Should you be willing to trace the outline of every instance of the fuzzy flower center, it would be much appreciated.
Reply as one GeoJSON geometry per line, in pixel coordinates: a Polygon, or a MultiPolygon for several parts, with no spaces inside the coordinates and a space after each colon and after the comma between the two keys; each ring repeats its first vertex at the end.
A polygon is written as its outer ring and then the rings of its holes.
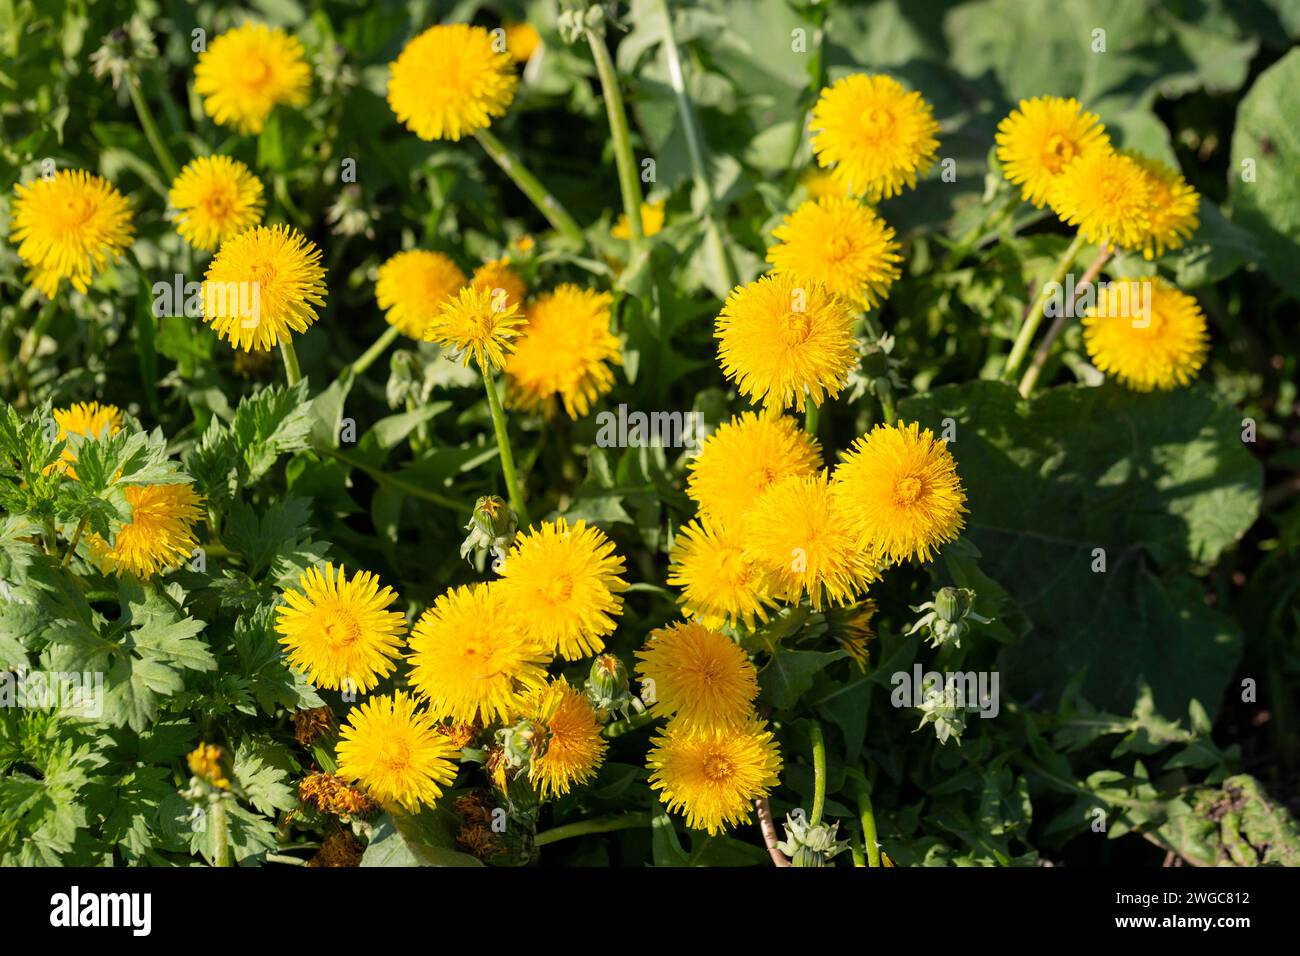
{"type": "Polygon", "coordinates": [[[703,761],[702,772],[705,778],[713,782],[724,782],[730,779],[735,773],[734,763],[724,754],[714,752],[707,755],[703,761]]]}
{"type": "Polygon", "coordinates": [[[335,648],[348,648],[361,638],[361,628],[360,623],[352,612],[342,607],[331,607],[324,611],[320,625],[322,634],[326,642],[335,648]]]}
{"type": "Polygon", "coordinates": [[[894,500],[897,505],[904,507],[913,505],[921,496],[924,490],[924,484],[921,478],[913,476],[906,476],[897,480],[894,487],[894,500]]]}
{"type": "Polygon", "coordinates": [[[1048,138],[1043,150],[1042,159],[1044,164],[1054,173],[1058,173],[1076,155],[1077,151],[1073,142],[1060,134],[1054,134],[1048,138]]]}
{"type": "Polygon", "coordinates": [[[812,319],[806,311],[799,312],[792,311],[785,314],[782,324],[781,335],[783,343],[787,345],[798,345],[804,343],[810,336],[812,329],[812,319]]]}

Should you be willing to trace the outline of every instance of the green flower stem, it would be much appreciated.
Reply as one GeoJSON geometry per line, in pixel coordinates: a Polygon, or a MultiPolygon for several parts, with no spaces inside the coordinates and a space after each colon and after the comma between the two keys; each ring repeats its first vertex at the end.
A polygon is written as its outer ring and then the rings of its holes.
{"type": "Polygon", "coordinates": [[[1058,263],[1056,269],[1050,279],[1041,286],[1035,299],[1025,314],[1021,328],[1012,348],[1002,375],[1003,381],[1014,382],[1044,315],[1044,307],[1051,294],[1052,286],[1061,284],[1085,243],[1083,235],[1077,235],[1058,263]]]}
{"type": "Polygon", "coordinates": [[[453,499],[419,485],[409,482],[376,468],[337,449],[320,445],[315,447],[316,451],[334,458],[350,467],[363,471],[378,483],[407,495],[429,501],[457,512],[468,515],[472,513],[472,505],[465,502],[453,499]]]}
{"type": "Polygon", "coordinates": [[[175,180],[179,171],[176,160],[166,145],[155,122],[143,93],[138,76],[132,70],[126,78],[128,91],[146,138],[150,145],[169,184],[175,180]]]}
{"type": "Polygon", "coordinates": [[[382,335],[357,359],[350,365],[350,372],[354,377],[360,375],[374,363],[400,335],[399,329],[395,326],[390,325],[382,335]]]}
{"type": "Polygon", "coordinates": [[[482,129],[473,134],[484,149],[503,171],[526,195],[555,229],[565,237],[581,243],[584,237],[582,229],[558,201],[506,146],[487,129],[482,129]]]}
{"type": "Polygon", "coordinates": [[[229,829],[225,802],[226,798],[225,794],[218,794],[210,803],[211,811],[208,822],[211,832],[214,867],[231,867],[229,839],[229,829]]]}
{"type": "Polygon", "coordinates": [[[50,299],[46,301],[39,312],[36,320],[29,329],[20,346],[18,357],[19,366],[25,366],[33,356],[39,346],[40,341],[52,322],[56,312],[54,300],[50,299]]]}
{"type": "Polygon", "coordinates": [[[287,382],[290,387],[296,385],[302,378],[296,351],[290,336],[287,334],[279,339],[280,350],[285,366],[287,382]]]}
{"type": "Polygon", "coordinates": [[[76,527],[70,542],[61,562],[61,566],[66,567],[75,551],[88,522],[88,518],[83,516],[76,527]]]}
{"type": "Polygon", "coordinates": [[[882,867],[880,849],[878,843],[878,836],[870,794],[870,785],[862,774],[859,772],[854,775],[857,783],[857,789],[859,816],[862,831],[863,847],[866,853],[868,867],[882,867]]]}
{"type": "Polygon", "coordinates": [[[885,389],[878,396],[880,402],[882,413],[882,423],[888,425],[894,425],[897,421],[896,409],[891,390],[885,389]]]}
{"type": "Polygon", "coordinates": [[[975,249],[983,236],[999,229],[1018,207],[1020,202],[1018,195],[1013,195],[1009,198],[1004,198],[1001,205],[990,215],[988,210],[974,226],[957,241],[944,260],[941,271],[950,272],[975,249]]]}
{"type": "Polygon", "coordinates": [[[502,467],[511,506],[517,516],[520,528],[525,529],[529,527],[530,521],[515,466],[512,449],[509,438],[504,411],[493,375],[487,367],[480,365],[492,419],[502,467]]]}
{"type": "MultiPolygon", "coordinates": [[[[1070,308],[1062,309],[1036,350],[1034,357],[1019,385],[1019,392],[1023,398],[1028,398],[1035,386],[1055,342],[1068,323],[1074,312],[1073,301],[1070,308]]],[[[1093,284],[1103,268],[1112,255],[1114,250],[1104,243],[1096,258],[1086,271],[1076,289],[1076,299],[1084,289],[1093,284]]]]}
{"type": "Polygon", "coordinates": [[[825,803],[827,778],[827,763],[824,736],[819,723],[813,721],[809,728],[812,748],[814,772],[814,801],[809,826],[818,826],[822,821],[825,803]]]}
{"type": "Polygon", "coordinates": [[[606,46],[603,35],[587,30],[587,36],[601,84],[610,129],[623,205],[629,228],[629,259],[636,261],[645,237],[641,213],[641,192],[631,145],[628,122],[617,73],[606,46]]]}
{"type": "Polygon", "coordinates": [[[706,199],[705,212],[707,237],[721,266],[728,289],[734,287],[737,281],[735,266],[726,247],[718,220],[715,196],[711,179],[705,142],[692,102],[686,89],[679,49],[674,36],[671,12],[667,0],[659,0],[658,7],[665,21],[664,47],[668,57],[669,73],[686,139],[688,156],[696,186],[706,199]]]}
{"type": "Polygon", "coordinates": [[[805,414],[805,429],[809,435],[816,436],[818,430],[819,420],[820,406],[810,400],[806,405],[805,414]]]}
{"type": "Polygon", "coordinates": [[[535,846],[542,846],[579,836],[609,832],[626,829],[648,828],[651,824],[651,814],[647,812],[631,812],[625,814],[586,820],[554,827],[537,834],[534,842],[535,846]]]}

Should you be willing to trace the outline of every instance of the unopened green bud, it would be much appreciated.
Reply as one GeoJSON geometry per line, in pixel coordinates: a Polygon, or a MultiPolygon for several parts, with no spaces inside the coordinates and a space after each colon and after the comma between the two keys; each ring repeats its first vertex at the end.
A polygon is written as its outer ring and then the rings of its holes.
{"type": "Polygon", "coordinates": [[[515,771],[529,767],[533,758],[544,755],[548,739],[548,729],[541,722],[525,718],[512,727],[497,730],[497,740],[501,745],[506,766],[515,771]]]}
{"type": "Polygon", "coordinates": [[[926,691],[918,709],[922,711],[922,718],[918,730],[932,723],[937,738],[941,744],[945,744],[951,736],[960,746],[960,738],[965,729],[967,720],[966,707],[959,705],[954,687],[945,689],[932,687],[926,691]]]}
{"type": "Polygon", "coordinates": [[[833,858],[848,847],[847,841],[837,840],[839,823],[834,821],[811,825],[801,811],[787,816],[785,824],[785,840],[777,844],[778,848],[791,859],[793,865],[797,867],[831,867],[833,858]]]}
{"type": "Polygon", "coordinates": [[[502,556],[513,540],[517,531],[517,518],[504,500],[497,496],[482,496],[476,501],[471,518],[466,528],[469,533],[460,548],[461,557],[471,560],[471,555],[483,556],[495,552],[498,557],[502,556]]]}

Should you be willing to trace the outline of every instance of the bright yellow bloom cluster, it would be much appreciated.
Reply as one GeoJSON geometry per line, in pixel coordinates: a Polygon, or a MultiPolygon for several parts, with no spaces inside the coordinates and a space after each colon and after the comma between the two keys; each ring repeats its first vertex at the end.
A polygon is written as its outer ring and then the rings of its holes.
{"type": "Polygon", "coordinates": [[[818,405],[841,392],[859,359],[853,332],[855,316],[849,305],[819,282],[799,280],[787,273],[767,275],[732,291],[717,319],[715,334],[722,371],[749,400],[777,411],[792,407],[804,410],[809,400],[818,405]]]}
{"type": "Polygon", "coordinates": [[[830,197],[802,203],[773,234],[780,243],[768,249],[767,258],[775,274],[787,274],[796,281],[808,284],[820,283],[833,293],[864,309],[874,308],[887,296],[890,287],[900,274],[898,264],[901,260],[894,232],[874,210],[853,199],[841,197],[830,197]]]}
{"type": "Polygon", "coordinates": [[[1086,111],[1077,100],[1047,96],[1025,100],[999,124],[997,156],[1009,181],[1021,186],[1023,198],[1040,207],[1047,202],[1064,222],[1073,226],[1090,242],[1141,251],[1149,259],[1181,246],[1198,226],[1199,196],[1177,171],[1161,162],[1131,151],[1116,152],[1097,115],[1086,111]]]}
{"type": "Polygon", "coordinates": [[[936,159],[938,123],[934,120],[931,106],[916,91],[908,92],[897,80],[885,75],[852,74],[823,89],[813,110],[809,129],[814,133],[812,145],[820,166],[832,169],[839,182],[850,192],[874,202],[900,194],[905,186],[914,189],[918,175],[923,175],[936,159]]]}
{"type": "Polygon", "coordinates": [[[346,781],[362,783],[368,792],[382,804],[394,804],[415,813],[422,805],[432,805],[455,778],[457,750],[445,736],[437,732],[434,718],[426,711],[418,708],[415,700],[400,690],[393,694],[372,698],[352,710],[341,730],[337,747],[338,775],[346,781]]]}
{"type": "Polygon", "coordinates": [[[527,631],[523,617],[508,609],[501,582],[458,587],[441,595],[415,624],[410,639],[411,683],[428,702],[432,715],[463,723],[507,720],[517,712],[519,694],[544,685],[546,678],[544,667],[551,657],[527,631]]]}
{"type": "Polygon", "coordinates": [[[422,250],[410,250],[395,254],[377,269],[376,299],[380,308],[384,310],[387,322],[409,337],[422,340],[445,303],[466,284],[466,276],[451,258],[441,253],[422,250]]]}
{"type": "Polygon", "coordinates": [[[397,119],[423,140],[449,139],[454,141],[487,128],[495,117],[503,116],[513,99],[518,82],[511,53],[497,49],[492,35],[485,28],[463,24],[435,25],[410,41],[391,65],[386,97],[397,119]]]}
{"type": "Polygon", "coordinates": [[[623,608],[622,593],[629,587],[620,575],[625,569],[624,559],[615,553],[615,546],[602,531],[579,520],[572,526],[562,517],[520,533],[504,562],[499,583],[505,604],[531,639],[547,651],[570,661],[598,653],[604,648],[604,638],[612,634],[623,608]]]}
{"type": "Polygon", "coordinates": [[[438,313],[425,332],[425,338],[451,350],[452,356],[467,366],[472,357],[485,374],[504,366],[507,354],[514,349],[513,341],[525,321],[516,304],[490,290],[466,285],[443,301],[438,313]]]}
{"type": "Polygon", "coordinates": [[[348,580],[345,569],[328,562],[323,569],[312,567],[301,573],[298,589],[286,589],[283,594],[285,603],[277,607],[276,631],[290,663],[318,686],[332,690],[368,692],[394,670],[406,630],[405,615],[387,609],[398,597],[390,587],[380,588],[376,575],[361,571],[348,580]]]}
{"type": "Polygon", "coordinates": [[[1205,362],[1208,351],[1208,335],[1206,321],[1195,298],[1158,279],[1117,279],[1102,287],[1096,304],[1083,319],[1085,344],[1091,360],[1102,371],[1114,376],[1126,386],[1137,391],[1167,390],[1189,384],[1205,362]]]}
{"type": "Polygon", "coordinates": [[[540,754],[530,761],[529,777],[543,798],[553,798],[567,794],[573,785],[589,781],[603,761],[608,745],[601,735],[601,725],[586,697],[561,677],[533,691],[520,703],[520,715],[540,722],[546,729],[546,742],[540,754]]]}
{"type": "Polygon", "coordinates": [[[512,406],[553,416],[560,405],[574,419],[585,416],[594,402],[614,386],[612,365],[622,364],[620,340],[610,330],[612,297],[609,293],[582,289],[573,284],[565,284],[540,296],[529,305],[522,333],[506,363],[509,400],[512,406]]]}
{"type": "Polygon", "coordinates": [[[85,293],[95,273],[103,271],[110,261],[117,260],[131,243],[134,231],[128,202],[111,183],[100,177],[81,170],[62,170],[50,177],[16,184],[10,240],[16,243],[18,256],[30,269],[27,279],[50,299],[55,295],[62,280],[68,280],[77,291],[85,293]]]}
{"type": "Polygon", "coordinates": [[[200,55],[195,70],[194,90],[202,97],[205,112],[217,123],[247,134],[259,134],[276,105],[302,106],[307,103],[311,76],[301,42],[283,29],[248,23],[217,36],[200,55]]]}
{"type": "Polygon", "coordinates": [[[176,210],[177,232],[191,245],[204,250],[214,250],[223,242],[260,223],[264,206],[263,185],[242,162],[223,156],[207,156],[197,158],[183,168],[172,185],[168,197],[171,207],[176,210]]]}
{"type": "MultiPolygon", "coordinates": [[[[649,237],[655,236],[662,230],[665,220],[665,202],[641,202],[640,211],[641,223],[644,236],[649,237]]],[[[615,238],[626,241],[631,239],[630,224],[626,213],[620,215],[615,225],[611,231],[611,235],[615,238]]]]}
{"type": "Polygon", "coordinates": [[[243,351],[268,351],[294,332],[303,332],[317,320],[316,308],[324,306],[326,289],[320,249],[294,228],[280,225],[270,227],[256,226],[223,243],[208,267],[203,285],[203,318],[224,339],[243,351]]]}

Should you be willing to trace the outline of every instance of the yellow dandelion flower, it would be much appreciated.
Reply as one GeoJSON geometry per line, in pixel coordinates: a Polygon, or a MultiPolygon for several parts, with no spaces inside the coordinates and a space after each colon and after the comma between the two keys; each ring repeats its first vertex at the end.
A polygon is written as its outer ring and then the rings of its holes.
{"type": "Polygon", "coordinates": [[[452,357],[467,365],[472,357],[485,372],[502,367],[514,346],[511,340],[519,334],[524,318],[515,304],[498,296],[494,291],[466,286],[444,301],[439,311],[425,333],[426,340],[435,341],[452,352],[452,357]]]}
{"type": "Polygon", "coordinates": [[[447,256],[441,253],[421,250],[411,250],[395,254],[377,270],[376,299],[379,307],[385,311],[385,320],[403,334],[416,339],[422,339],[447,301],[466,284],[466,277],[459,267],[447,256]]]}
{"type": "Polygon", "coordinates": [[[869,434],[857,440],[834,472],[834,494],[860,544],[872,550],[877,560],[899,563],[912,557],[927,562],[942,545],[955,539],[963,526],[965,495],[954,461],[945,442],[937,439],[929,429],[921,430],[917,422],[906,426],[877,425],[869,434]]]}
{"type": "Polygon", "coordinates": [[[900,274],[899,264],[902,260],[894,232],[875,211],[854,199],[833,197],[803,203],[772,233],[779,242],[768,250],[767,259],[776,274],[787,274],[797,282],[821,283],[832,292],[866,309],[874,308],[888,295],[890,287],[900,274]]]}
{"type": "Polygon", "coordinates": [[[878,608],[872,599],[867,598],[858,604],[840,611],[836,614],[827,614],[827,623],[830,628],[830,632],[841,648],[851,658],[861,671],[865,672],[870,662],[869,646],[876,636],[872,621],[878,608]]]}
{"type": "Polygon", "coordinates": [[[769,592],[767,576],[763,569],[744,557],[744,539],[740,529],[705,516],[682,527],[675,538],[670,558],[667,584],[682,590],[679,600],[687,617],[697,620],[709,627],[719,627],[725,624],[752,628],[756,619],[762,622],[768,621],[768,608],[774,604],[769,592]]]}
{"type": "Polygon", "coordinates": [[[440,596],[415,624],[410,637],[411,684],[428,702],[433,716],[465,723],[507,720],[517,712],[519,694],[545,683],[548,655],[524,629],[522,620],[507,608],[499,583],[456,587],[440,596]]]}
{"type": "Polygon", "coordinates": [[[936,158],[938,123],[934,120],[931,106],[916,92],[908,92],[894,78],[884,75],[853,74],[822,90],[813,111],[810,128],[814,135],[812,146],[821,167],[832,167],[839,181],[854,195],[866,196],[872,202],[902,193],[904,185],[914,189],[918,174],[924,175],[936,158]]]}
{"type": "Polygon", "coordinates": [[[225,752],[220,746],[201,743],[196,749],[187,755],[187,763],[191,774],[205,780],[217,788],[229,790],[231,785],[226,768],[227,761],[225,752]]]}
{"type": "Polygon", "coordinates": [[[751,402],[764,404],[769,410],[792,407],[804,411],[808,399],[818,405],[840,393],[859,358],[853,331],[855,316],[850,306],[820,283],[801,281],[788,274],[766,275],[730,293],[718,318],[715,332],[722,371],[751,402]]]}
{"type": "Polygon", "coordinates": [[[846,195],[846,189],[832,172],[813,167],[804,173],[800,181],[809,197],[814,200],[835,197],[842,197],[846,195]]]}
{"type": "Polygon", "coordinates": [[[727,827],[749,821],[753,801],[768,795],[777,784],[782,765],[779,749],[763,722],[753,717],[741,727],[694,733],[672,723],[655,739],[647,761],[652,789],[660,790],[660,799],[673,812],[682,812],[689,827],[717,834],[727,827]]]}
{"type": "Polygon", "coordinates": [[[293,332],[303,332],[318,319],[315,307],[324,305],[326,290],[320,250],[293,227],[278,225],[271,227],[256,226],[223,243],[207,269],[203,286],[204,321],[233,346],[246,351],[271,349],[293,332]]]}
{"type": "Polygon", "coordinates": [[[689,463],[687,495],[698,503],[701,514],[712,518],[729,527],[736,527],[763,491],[777,481],[789,476],[812,476],[822,468],[821,449],[816,439],[803,430],[790,416],[770,417],[747,412],[722,425],[705,439],[698,453],[689,463]]]}
{"type": "Polygon", "coordinates": [[[1161,255],[1168,249],[1178,249],[1198,229],[1200,197],[1196,190],[1187,183],[1180,172],[1160,161],[1134,153],[1125,152],[1143,169],[1150,191],[1150,204],[1146,231],[1142,245],[1144,258],[1149,260],[1161,255]]]}
{"type": "MultiPolygon", "coordinates": [[[[662,200],[657,202],[642,202],[640,206],[640,212],[643,234],[646,238],[655,236],[662,230],[665,220],[665,204],[662,200]]],[[[630,224],[626,213],[620,215],[610,234],[615,238],[626,241],[631,239],[630,224]]]]}
{"type": "Polygon", "coordinates": [[[489,291],[499,300],[517,309],[523,309],[526,287],[522,279],[509,265],[510,261],[508,257],[485,262],[475,270],[469,282],[472,287],[481,291],[489,291]]]}
{"type": "Polygon", "coordinates": [[[149,485],[129,485],[123,491],[131,510],[131,519],[119,529],[111,545],[97,534],[87,534],[86,539],[92,555],[106,573],[129,573],[142,578],[151,577],[166,568],[175,567],[190,558],[198,542],[192,527],[203,516],[202,501],[189,483],[149,485]]]}
{"type": "Polygon", "coordinates": [[[204,156],[194,160],[183,168],[170,188],[168,202],[178,212],[175,218],[178,233],[192,246],[206,250],[216,249],[221,243],[260,223],[264,206],[263,185],[242,162],[223,156],[204,156]]]}
{"type": "Polygon", "coordinates": [[[504,115],[514,97],[518,81],[509,52],[497,50],[492,34],[482,27],[461,24],[435,25],[410,41],[390,67],[386,99],[399,121],[423,140],[449,139],[454,141],[488,127],[493,118],[504,115]]]}
{"type": "Polygon", "coordinates": [[[543,45],[542,39],[535,27],[527,23],[509,23],[504,25],[504,32],[507,51],[518,63],[526,63],[543,45]]]}
{"type": "Polygon", "coordinates": [[[624,604],[620,595],[629,585],[619,576],[625,569],[624,559],[615,553],[614,545],[601,530],[579,520],[571,526],[562,516],[518,535],[501,572],[500,586],[510,611],[520,620],[528,634],[547,650],[571,661],[600,652],[604,647],[603,638],[613,633],[624,604]]]}
{"type": "Polygon", "coordinates": [[[685,732],[708,732],[738,727],[751,715],[753,702],[758,693],[757,671],[745,653],[731,638],[698,622],[680,622],[652,631],[644,649],[634,652],[638,659],[637,672],[644,689],[653,688],[653,694],[647,694],[653,715],[672,717],[672,724],[685,732]]]}
{"type": "Polygon", "coordinates": [[[527,411],[539,411],[550,417],[561,403],[571,419],[584,417],[598,398],[612,389],[615,380],[611,365],[622,364],[620,340],[610,331],[612,295],[585,289],[571,284],[564,284],[539,297],[528,307],[526,327],[506,365],[509,401],[512,405],[527,411]]]}
{"type": "Polygon", "coordinates": [[[842,505],[833,494],[828,474],[786,477],[772,485],[761,495],[744,519],[745,556],[770,572],[773,593],[793,603],[805,594],[815,610],[827,605],[843,605],[851,602],[879,575],[851,529],[842,505]]]}
{"type": "Polygon", "coordinates": [[[95,273],[103,271],[110,261],[116,261],[131,243],[134,232],[129,203],[111,183],[100,177],[81,170],[55,172],[54,177],[15,184],[15,198],[12,209],[10,241],[16,243],[18,256],[30,269],[28,278],[32,285],[50,298],[54,297],[62,280],[67,279],[78,292],[86,292],[95,273]]]}
{"type": "Polygon", "coordinates": [[[349,580],[343,567],[327,563],[323,571],[315,566],[301,573],[297,588],[283,591],[284,604],[277,607],[276,630],[291,665],[300,671],[316,686],[332,690],[368,692],[395,669],[405,631],[405,615],[387,609],[398,597],[390,587],[380,587],[376,574],[360,571],[349,580]]]}
{"type": "Polygon", "coordinates": [[[1149,233],[1152,191],[1147,174],[1132,158],[1108,151],[1095,151],[1079,155],[1066,166],[1050,192],[1049,202],[1062,220],[1077,229],[1089,242],[1131,249],[1141,247],[1149,233]]]}
{"type": "Polygon", "coordinates": [[[337,745],[338,776],[347,781],[360,783],[378,802],[398,804],[414,814],[423,805],[433,805],[455,778],[457,770],[454,760],[458,752],[446,738],[435,731],[433,719],[427,711],[417,709],[415,700],[399,690],[396,694],[374,697],[351,710],[337,745]]]}
{"type": "Polygon", "coordinates": [[[1079,155],[1110,152],[1110,141],[1097,115],[1083,110],[1078,100],[1044,96],[1021,101],[1016,109],[999,123],[996,139],[998,160],[1008,181],[1021,186],[1023,199],[1040,208],[1044,205],[1067,164],[1079,155]]]}
{"type": "Polygon", "coordinates": [[[547,729],[547,740],[543,754],[531,760],[529,777],[544,799],[557,797],[568,793],[572,786],[590,780],[602,762],[608,745],[601,735],[601,725],[585,696],[561,678],[533,691],[521,705],[521,714],[541,722],[547,729]]]}
{"type": "Polygon", "coordinates": [[[298,107],[307,104],[311,77],[301,41],[278,27],[272,28],[259,24],[247,23],[217,36],[200,55],[195,71],[194,89],[203,99],[204,110],[215,122],[245,134],[260,134],[274,106],[282,104],[298,107]]]}
{"type": "Polygon", "coordinates": [[[1195,298],[1158,279],[1120,279],[1108,283],[1099,289],[1097,305],[1083,318],[1085,344],[1092,362],[1099,369],[1136,391],[1168,390],[1191,383],[1206,360],[1209,340],[1205,318],[1195,298]]]}
{"type": "MultiPolygon", "coordinates": [[[[102,405],[96,402],[74,404],[65,409],[52,409],[52,415],[58,427],[57,441],[65,441],[71,434],[90,438],[111,437],[121,430],[123,411],[112,404],[102,405]]],[[[77,478],[73,466],[77,456],[71,447],[65,447],[60,456],[61,460],[46,471],[63,470],[70,478],[77,478]]]]}

